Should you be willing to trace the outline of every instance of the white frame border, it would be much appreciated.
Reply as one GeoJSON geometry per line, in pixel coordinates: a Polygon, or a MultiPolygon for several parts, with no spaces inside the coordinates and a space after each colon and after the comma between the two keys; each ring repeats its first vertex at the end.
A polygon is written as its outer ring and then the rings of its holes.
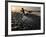
{"type": "Polygon", "coordinates": [[[30,34],[39,33],[43,33],[43,4],[33,4],[29,3],[31,4],[21,3],[15,3],[11,2],[13,3],[9,2],[8,3],[8,35],[12,35],[16,34],[14,35],[19,34],[30,34]],[[11,31],[11,17],[10,19],[11,15],[11,5],[15,5],[24,6],[30,6],[37,7],[41,7],[41,30],[31,30],[19,31],[11,31]]]}

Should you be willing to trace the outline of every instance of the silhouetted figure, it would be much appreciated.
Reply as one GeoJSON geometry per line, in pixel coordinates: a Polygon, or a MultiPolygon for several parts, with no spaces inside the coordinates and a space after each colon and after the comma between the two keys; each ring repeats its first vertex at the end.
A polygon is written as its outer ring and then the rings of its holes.
{"type": "Polygon", "coordinates": [[[22,8],[22,12],[25,13],[24,10],[24,8],[22,8]]]}

